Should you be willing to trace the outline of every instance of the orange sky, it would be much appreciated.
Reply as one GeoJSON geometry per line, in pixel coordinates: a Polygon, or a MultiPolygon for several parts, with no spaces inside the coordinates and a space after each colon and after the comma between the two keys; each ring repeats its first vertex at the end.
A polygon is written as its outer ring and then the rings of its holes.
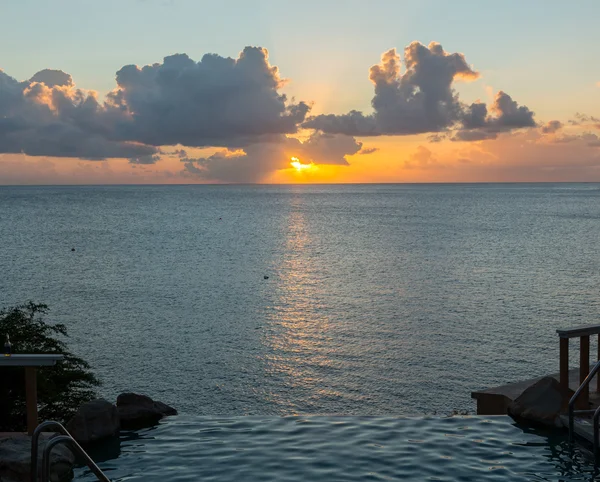
{"type": "MultiPolygon", "coordinates": [[[[495,140],[467,143],[444,141],[430,144],[425,136],[363,138],[363,148],[378,148],[375,152],[365,155],[356,154],[347,157],[350,166],[315,165],[309,169],[299,171],[291,166],[287,169],[278,170],[263,179],[264,183],[316,183],[457,182],[523,182],[600,181],[600,147],[590,146],[593,142],[577,139],[560,143],[568,136],[584,136],[595,127],[566,127],[561,134],[544,135],[536,128],[501,136],[495,140]]],[[[32,157],[19,154],[2,154],[0,158],[0,170],[3,184],[183,184],[207,182],[182,174],[182,161],[176,156],[165,154],[155,165],[132,165],[125,159],[110,159],[103,161],[89,161],[67,158],[32,157]]],[[[196,152],[215,152],[207,149],[196,152]]]]}

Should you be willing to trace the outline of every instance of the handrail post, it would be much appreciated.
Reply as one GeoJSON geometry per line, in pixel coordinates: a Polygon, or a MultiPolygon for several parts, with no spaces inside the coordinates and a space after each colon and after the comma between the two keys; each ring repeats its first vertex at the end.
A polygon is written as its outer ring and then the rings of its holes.
{"type": "Polygon", "coordinates": [[[111,482],[96,464],[75,440],[69,435],[63,435],[51,439],[46,445],[44,450],[42,470],[42,482],[49,482],[50,454],[55,445],[62,443],[70,444],[77,454],[81,456],[85,461],[88,467],[101,482],[111,482]]]}
{"type": "Polygon", "coordinates": [[[560,337],[560,383],[562,390],[568,390],[569,386],[569,338],[564,338],[560,337]]]}
{"type": "MultiPolygon", "coordinates": [[[[585,336],[580,336],[580,384],[583,382],[590,372],[589,361],[589,355],[590,339],[589,335],[585,336]]],[[[589,407],[589,388],[587,384],[582,394],[582,403],[585,407],[589,407]]]]}
{"type": "Polygon", "coordinates": [[[32,434],[31,447],[31,457],[30,468],[31,476],[30,478],[31,482],[35,482],[38,480],[37,475],[37,471],[38,445],[39,437],[44,429],[52,427],[58,428],[59,432],[65,435],[70,435],[64,426],[58,422],[50,421],[45,421],[36,427],[32,434]]]}
{"type": "Polygon", "coordinates": [[[50,453],[54,446],[60,443],[66,443],[67,440],[70,440],[70,437],[62,435],[49,440],[44,449],[42,468],[42,482],[49,482],[50,453]]]}
{"type": "Polygon", "coordinates": [[[569,401],[568,407],[569,425],[569,443],[572,443],[574,439],[574,411],[575,403],[580,395],[586,391],[589,384],[592,379],[600,369],[600,361],[598,361],[583,381],[569,401]]]}
{"type": "Polygon", "coordinates": [[[31,482],[37,482],[37,465],[38,443],[39,436],[45,428],[54,427],[63,435],[50,439],[45,447],[42,462],[42,482],[48,482],[50,461],[50,453],[53,447],[60,443],[67,443],[85,460],[86,464],[101,482],[111,482],[101,470],[83,449],[75,440],[63,425],[58,422],[52,421],[45,421],[35,429],[32,436],[31,457],[31,482]]]}
{"type": "MultiPolygon", "coordinates": [[[[598,334],[598,338],[597,355],[597,360],[600,361],[600,334],[598,334]]],[[[598,375],[596,379],[596,390],[599,394],[600,392],[600,375],[598,375]]]]}

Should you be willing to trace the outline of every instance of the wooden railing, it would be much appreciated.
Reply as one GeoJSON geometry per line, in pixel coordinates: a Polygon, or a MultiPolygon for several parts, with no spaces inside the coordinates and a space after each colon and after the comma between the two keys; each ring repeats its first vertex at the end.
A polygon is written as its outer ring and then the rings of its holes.
{"type": "MultiPolygon", "coordinates": [[[[560,340],[560,383],[563,388],[569,389],[569,339],[579,337],[580,339],[580,350],[579,383],[581,385],[590,372],[590,363],[589,359],[590,349],[590,336],[594,335],[598,335],[598,356],[597,361],[600,360],[600,325],[595,326],[585,326],[562,330],[556,330],[560,340]]],[[[589,404],[589,388],[587,385],[581,395],[581,402],[585,405],[589,404]]],[[[596,390],[600,393],[600,376],[597,376],[596,385],[596,390]]]]}

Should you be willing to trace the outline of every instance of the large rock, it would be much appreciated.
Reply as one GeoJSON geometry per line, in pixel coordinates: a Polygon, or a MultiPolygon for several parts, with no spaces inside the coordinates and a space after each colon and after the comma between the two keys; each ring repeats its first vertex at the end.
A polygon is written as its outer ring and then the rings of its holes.
{"type": "Polygon", "coordinates": [[[120,427],[120,421],[117,409],[113,404],[103,399],[98,399],[86,403],[80,407],[75,415],[68,423],[66,427],[76,441],[86,444],[92,442],[108,437],[118,435],[120,427]]]}
{"type": "Polygon", "coordinates": [[[529,387],[516,399],[508,406],[508,414],[514,417],[545,426],[558,427],[563,427],[559,414],[568,407],[568,403],[573,393],[571,390],[562,388],[557,380],[552,377],[544,377],[529,387]]]}
{"type": "MultiPolygon", "coordinates": [[[[31,437],[24,434],[13,434],[0,437],[0,481],[5,482],[30,482],[30,459],[31,437]]],[[[72,469],[75,461],[75,457],[66,445],[60,444],[53,448],[50,457],[50,479],[52,482],[67,481],[72,479],[73,475],[72,469]]],[[[46,443],[55,434],[44,434],[40,436],[38,455],[38,474],[41,474],[43,451],[46,443]]]]}
{"type": "Polygon", "coordinates": [[[173,408],[161,402],[152,400],[150,397],[133,393],[124,393],[118,396],[116,404],[121,423],[121,427],[124,429],[136,430],[142,428],[150,427],[157,424],[159,420],[165,416],[172,415],[177,415],[177,411],[173,408]]]}

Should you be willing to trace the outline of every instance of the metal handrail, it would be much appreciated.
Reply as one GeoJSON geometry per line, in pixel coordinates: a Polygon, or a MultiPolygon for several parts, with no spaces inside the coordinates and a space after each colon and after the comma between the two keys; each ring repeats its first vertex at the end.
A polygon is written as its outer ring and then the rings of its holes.
{"type": "Polygon", "coordinates": [[[31,476],[30,478],[31,482],[35,482],[38,480],[37,475],[38,442],[40,436],[44,429],[49,428],[54,428],[64,435],[70,435],[64,426],[58,422],[52,421],[45,421],[37,426],[34,431],[32,435],[31,446],[31,476]]]}
{"type": "MultiPolygon", "coordinates": [[[[571,398],[569,402],[568,408],[569,422],[569,442],[572,443],[574,438],[574,413],[591,413],[591,410],[581,410],[575,411],[574,406],[577,399],[583,391],[589,384],[592,379],[600,369],[600,361],[598,361],[584,380],[571,398]]],[[[594,413],[594,417],[596,417],[595,412],[594,413]]],[[[596,437],[596,431],[595,433],[595,439],[596,437]]]]}
{"type": "Polygon", "coordinates": [[[99,481],[104,482],[111,482],[110,480],[101,470],[83,449],[71,436],[63,435],[64,436],[59,436],[52,439],[47,443],[44,449],[42,472],[42,482],[49,482],[50,454],[51,450],[57,445],[61,443],[68,444],[84,459],[89,469],[95,474],[99,481]]]}
{"type": "Polygon", "coordinates": [[[75,450],[85,461],[88,467],[98,478],[102,482],[111,482],[84,450],[75,440],[63,425],[58,422],[52,421],[47,421],[40,424],[34,431],[32,436],[31,457],[31,482],[37,482],[37,476],[38,441],[43,429],[51,427],[57,428],[63,435],[52,439],[48,442],[44,450],[42,461],[42,482],[48,482],[50,460],[49,456],[51,451],[54,446],[60,443],[69,443],[75,450]]]}

